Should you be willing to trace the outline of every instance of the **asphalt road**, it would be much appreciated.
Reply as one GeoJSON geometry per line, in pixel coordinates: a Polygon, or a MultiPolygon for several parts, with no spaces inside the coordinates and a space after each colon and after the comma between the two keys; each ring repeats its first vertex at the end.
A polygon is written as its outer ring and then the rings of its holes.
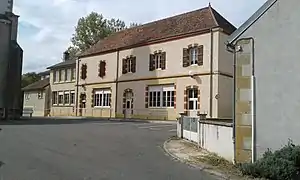
{"type": "Polygon", "coordinates": [[[128,122],[92,122],[73,121],[69,123],[57,119],[55,123],[40,122],[24,123],[13,125],[1,125],[2,130],[0,133],[0,180],[214,180],[215,178],[199,170],[173,160],[166,155],[162,147],[164,141],[172,135],[175,135],[175,125],[165,124],[138,123],[128,122]]]}

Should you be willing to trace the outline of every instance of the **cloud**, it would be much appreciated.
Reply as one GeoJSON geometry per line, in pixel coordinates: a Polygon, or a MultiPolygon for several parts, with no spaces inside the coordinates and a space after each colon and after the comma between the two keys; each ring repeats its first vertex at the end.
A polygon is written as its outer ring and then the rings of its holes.
{"type": "MultiPolygon", "coordinates": [[[[175,15],[207,6],[209,2],[206,0],[153,0],[149,1],[143,0],[131,0],[130,2],[122,0],[40,0],[36,1],[20,0],[15,0],[14,8],[14,12],[20,16],[19,33],[19,41],[24,51],[24,59],[23,72],[36,71],[41,71],[51,65],[61,61],[62,53],[69,45],[71,36],[74,32],[74,28],[79,18],[88,15],[92,10],[101,13],[107,18],[118,18],[123,20],[128,24],[131,22],[144,23],[175,15]]],[[[250,1],[244,0],[210,0],[213,7],[226,18],[235,25],[238,26],[248,18],[251,14],[263,4],[267,0],[254,0],[250,1]]]]}

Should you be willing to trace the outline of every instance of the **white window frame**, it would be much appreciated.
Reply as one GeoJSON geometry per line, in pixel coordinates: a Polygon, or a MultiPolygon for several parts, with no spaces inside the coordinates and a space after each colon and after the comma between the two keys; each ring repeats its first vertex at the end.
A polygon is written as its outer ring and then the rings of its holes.
{"type": "Polygon", "coordinates": [[[198,53],[199,55],[198,48],[196,47],[194,47],[190,49],[190,64],[193,65],[197,65],[198,63],[198,53]]]}
{"type": "Polygon", "coordinates": [[[25,93],[25,99],[28,100],[30,99],[30,93],[25,93]]]}
{"type": "Polygon", "coordinates": [[[111,90],[107,89],[101,89],[99,90],[95,90],[94,93],[94,107],[97,108],[110,108],[111,106],[110,98],[111,96],[111,90]]]}
{"type": "Polygon", "coordinates": [[[155,69],[161,69],[162,54],[160,53],[156,54],[154,56],[154,65],[155,69]]]}
{"type": "Polygon", "coordinates": [[[175,102],[174,103],[175,90],[174,85],[164,85],[160,86],[149,86],[149,100],[148,104],[149,108],[174,108],[175,102]],[[168,92],[170,92],[170,103],[168,103],[168,92]],[[163,98],[164,92],[166,93],[166,98],[163,98]],[[155,93],[155,97],[154,95],[155,93]],[[159,93],[159,97],[158,95],[159,93]]]}
{"type": "Polygon", "coordinates": [[[43,99],[43,91],[38,91],[38,96],[37,94],[38,98],[39,99],[43,99]]]}
{"type": "Polygon", "coordinates": [[[70,105],[70,91],[64,91],[63,97],[63,101],[64,105],[70,105]],[[66,95],[68,95],[68,101],[66,104],[66,95]]]}
{"type": "Polygon", "coordinates": [[[53,91],[52,94],[52,105],[56,106],[57,104],[58,106],[58,92],[57,91],[53,91]],[[55,103],[55,101],[56,101],[56,102],[55,103]]]}
{"type": "Polygon", "coordinates": [[[70,104],[73,105],[75,104],[75,98],[76,94],[75,96],[75,91],[70,91],[70,104]],[[74,100],[73,104],[71,100],[72,98],[71,98],[73,93],[74,97],[73,101],[74,100]]]}
{"type": "Polygon", "coordinates": [[[62,91],[58,92],[58,100],[57,104],[61,106],[64,105],[64,93],[65,92],[62,91]],[[62,94],[62,103],[60,103],[60,97],[62,94]]]}
{"type": "Polygon", "coordinates": [[[126,64],[127,62],[127,71],[128,73],[132,73],[132,58],[128,58],[126,64]]]}
{"type": "Polygon", "coordinates": [[[55,69],[53,72],[53,82],[56,83],[57,81],[57,71],[55,69]]]}
{"type": "Polygon", "coordinates": [[[75,81],[76,77],[76,68],[71,68],[71,81],[75,81]]]}

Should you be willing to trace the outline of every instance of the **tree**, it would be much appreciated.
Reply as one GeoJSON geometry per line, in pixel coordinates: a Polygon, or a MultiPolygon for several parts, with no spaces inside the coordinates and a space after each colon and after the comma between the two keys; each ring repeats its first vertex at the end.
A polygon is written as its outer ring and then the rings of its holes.
{"type": "Polygon", "coordinates": [[[31,84],[40,80],[40,76],[34,72],[30,72],[22,75],[22,80],[21,84],[22,88],[23,88],[31,84]]]}
{"type": "MultiPolygon", "coordinates": [[[[102,14],[99,14],[95,12],[93,12],[88,15],[79,19],[76,27],[75,28],[75,32],[72,37],[71,39],[72,45],[66,50],[68,51],[70,55],[70,59],[73,59],[77,53],[82,52],[89,48],[93,45],[97,43],[97,42],[114,33],[123,30],[127,28],[125,22],[119,19],[105,19],[102,14]]],[[[131,23],[129,27],[134,27],[140,25],[140,24],[135,23],[131,23]]]]}
{"type": "Polygon", "coordinates": [[[114,19],[108,20],[104,18],[102,14],[99,14],[95,12],[92,12],[92,13],[85,17],[80,18],[75,28],[75,32],[73,35],[72,40],[71,38],[72,45],[68,50],[74,54],[79,51],[81,52],[89,48],[100,40],[103,39],[113,33],[122,30],[126,28],[125,22],[122,21],[118,19],[114,19]]]}

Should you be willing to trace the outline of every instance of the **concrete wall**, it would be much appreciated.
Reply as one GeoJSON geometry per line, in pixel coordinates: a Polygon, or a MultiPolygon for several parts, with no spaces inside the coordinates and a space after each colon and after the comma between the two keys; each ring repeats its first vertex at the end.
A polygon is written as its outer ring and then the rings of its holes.
{"type": "Polygon", "coordinates": [[[32,91],[24,92],[24,103],[23,107],[26,108],[33,108],[33,116],[44,116],[45,110],[46,95],[47,95],[45,91],[43,90],[39,91],[32,91]],[[41,93],[43,94],[41,99],[38,98],[38,94],[39,92],[43,92],[41,93]]]}
{"type": "Polygon", "coordinates": [[[283,0],[278,0],[262,17],[243,34],[241,38],[253,37],[255,50],[254,54],[255,58],[255,68],[256,86],[255,91],[256,95],[255,99],[256,103],[256,142],[255,146],[259,157],[269,148],[273,149],[277,149],[287,143],[289,138],[293,140],[295,144],[300,144],[300,138],[299,133],[300,125],[299,121],[300,113],[300,95],[299,91],[300,77],[299,71],[300,63],[299,59],[300,55],[299,46],[300,48],[300,35],[299,33],[300,23],[299,19],[300,13],[299,9],[300,1],[296,0],[285,1],[283,0]]]}
{"type": "Polygon", "coordinates": [[[229,161],[232,162],[234,158],[234,148],[232,138],[233,128],[229,126],[226,126],[214,124],[204,124],[200,123],[200,146],[210,152],[215,153],[229,161]]]}

